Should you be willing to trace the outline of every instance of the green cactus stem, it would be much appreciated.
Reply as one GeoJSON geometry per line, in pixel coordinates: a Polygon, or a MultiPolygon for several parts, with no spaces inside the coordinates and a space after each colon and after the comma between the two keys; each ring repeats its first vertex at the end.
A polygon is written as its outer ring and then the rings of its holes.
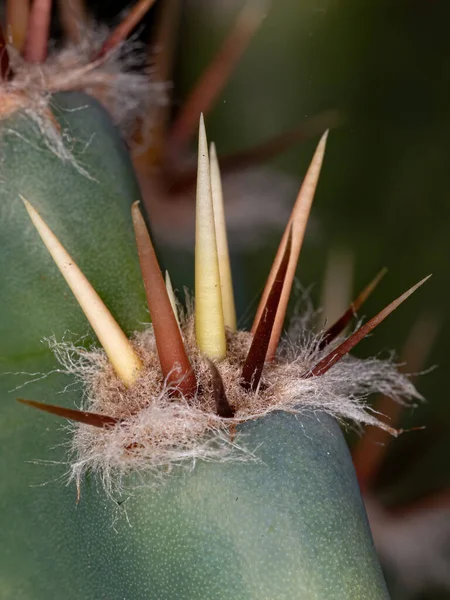
{"type": "Polygon", "coordinates": [[[53,113],[65,135],[70,137],[72,160],[61,158],[50,148],[38,125],[22,110],[1,122],[0,141],[2,152],[0,198],[2,210],[2,253],[0,257],[2,280],[0,336],[0,352],[3,357],[19,357],[43,352],[42,338],[53,333],[60,339],[67,330],[86,334],[86,322],[76,302],[68,292],[64,282],[38,237],[30,228],[30,221],[19,195],[31,199],[69,251],[82,247],[86,254],[81,266],[102,298],[113,307],[114,315],[128,333],[133,331],[139,322],[147,319],[143,289],[131,225],[130,206],[139,196],[139,189],[124,145],[106,113],[95,100],[83,94],[74,92],[55,95],[53,99],[53,113]],[[124,283],[122,297],[117,284],[119,280],[124,283]],[[114,256],[107,258],[111,247],[115,248],[114,256]],[[105,257],[106,265],[100,264],[99,257],[105,257]],[[79,166],[87,171],[86,175],[80,173],[79,166]],[[97,223],[97,229],[88,224],[97,223]]]}
{"type": "MultiPolygon", "coordinates": [[[[32,225],[19,196],[27,197],[73,256],[125,331],[139,330],[148,321],[130,215],[131,204],[140,197],[125,149],[102,108],[81,93],[55,96],[54,113],[66,138],[72,140],[73,161],[61,159],[47,146],[40,130],[20,111],[1,122],[3,219],[1,223],[2,253],[2,408],[1,513],[4,517],[0,585],[3,597],[24,600],[41,598],[134,599],[367,598],[376,600],[388,597],[373,546],[349,454],[337,423],[319,408],[290,415],[274,409],[258,418],[237,420],[231,444],[245,446],[247,454],[209,461],[197,459],[187,467],[167,464],[169,469],[122,471],[120,485],[110,487],[109,496],[102,487],[102,473],[87,469],[77,503],[76,489],[64,481],[70,466],[64,445],[69,440],[53,418],[22,409],[7,400],[19,395],[50,403],[63,388],[60,404],[74,409],[82,404],[82,391],[71,386],[75,379],[61,372],[58,363],[40,342],[45,335],[62,339],[68,330],[85,335],[88,326],[32,225]],[[24,389],[14,389],[33,379],[24,389]]],[[[205,394],[208,378],[185,330],[184,337],[202,384],[198,398],[205,394]]],[[[226,361],[216,363],[230,393],[231,382],[224,376],[226,361]]],[[[234,422],[235,416],[216,417],[234,422]]],[[[290,257],[290,241],[283,252],[290,257]]],[[[134,448],[131,444],[124,449],[132,455],[134,448]]],[[[238,333],[244,341],[251,334],[238,333]]]]}
{"type": "MultiPolygon", "coordinates": [[[[49,86],[25,91],[3,84],[0,123],[1,280],[0,311],[1,481],[0,499],[1,529],[0,596],[6,600],[80,600],[235,600],[272,599],[387,600],[388,594],[374,549],[350,456],[335,417],[374,424],[377,420],[364,411],[367,394],[382,389],[394,397],[415,398],[414,386],[388,362],[350,358],[346,354],[423,282],[410,289],[344,341],[338,327],[318,335],[292,324],[288,342],[280,342],[286,309],[325,150],[326,133],[320,141],[283,236],[251,332],[237,331],[216,150],[210,158],[202,118],[199,137],[194,308],[179,316],[173,290],[167,292],[139,205],[140,193],[127,151],[105,108],[83,92],[55,93],[49,86]],[[69,426],[62,428],[56,418],[14,403],[13,399],[69,419],[69,426]]],[[[38,30],[24,45],[29,61],[44,61],[48,47],[38,30]]],[[[140,0],[135,10],[148,10],[151,0],[140,0]]],[[[180,140],[189,138],[191,118],[180,140]]],[[[45,2],[48,20],[52,2],[45,2]]]]}

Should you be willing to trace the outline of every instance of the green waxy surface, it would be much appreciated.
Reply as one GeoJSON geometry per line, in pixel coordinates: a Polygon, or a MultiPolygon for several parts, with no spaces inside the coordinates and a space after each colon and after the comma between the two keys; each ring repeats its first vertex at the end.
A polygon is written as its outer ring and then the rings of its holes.
{"type": "MultiPolygon", "coordinates": [[[[260,462],[197,463],[194,470],[177,469],[161,487],[140,489],[111,501],[90,478],[83,484],[81,501],[77,507],[75,485],[65,486],[65,466],[53,463],[64,459],[64,448],[49,448],[68,439],[65,431],[56,432],[60,421],[13,403],[9,393],[3,412],[1,478],[0,507],[3,516],[0,573],[0,598],[22,600],[58,598],[96,600],[154,600],[341,599],[386,599],[387,595],[373,548],[348,451],[336,422],[322,415],[297,417],[280,413],[241,428],[239,441],[256,452],[260,462]]],[[[45,399],[47,393],[60,402],[70,403],[76,395],[55,396],[67,380],[57,374],[12,394],[45,399]]],[[[19,384],[26,377],[8,375],[1,386],[19,384]]]]}
{"type": "Polygon", "coordinates": [[[57,94],[52,103],[53,111],[63,130],[71,139],[69,144],[77,161],[92,177],[82,176],[73,165],[60,159],[45,145],[39,131],[28,115],[20,112],[0,124],[0,239],[1,243],[0,264],[1,287],[0,302],[0,357],[22,356],[44,351],[41,338],[54,334],[60,339],[68,329],[75,335],[83,335],[89,330],[85,318],[31,223],[19,195],[31,202],[68,250],[123,327],[129,331],[135,329],[140,321],[148,321],[131,223],[130,206],[140,195],[127,152],[105,112],[92,100],[83,94],[57,94]]]}
{"type": "Polygon", "coordinates": [[[21,116],[10,120],[1,127],[2,154],[0,200],[2,209],[0,271],[2,278],[0,325],[0,598],[6,600],[149,600],[349,599],[382,600],[388,597],[372,544],[348,451],[336,422],[322,415],[296,416],[280,414],[240,427],[238,440],[257,454],[258,462],[197,463],[193,470],[175,469],[163,487],[151,487],[152,477],[129,482],[142,484],[130,494],[114,499],[108,498],[91,475],[83,484],[80,505],[76,506],[75,485],[66,486],[68,432],[61,428],[61,421],[13,402],[17,396],[74,407],[80,402],[81,392],[70,376],[54,371],[58,364],[39,340],[54,333],[59,340],[69,330],[80,336],[88,332],[87,323],[29,221],[18,194],[32,202],[67,247],[119,321],[129,331],[147,319],[129,213],[130,205],[139,195],[123,146],[100,108],[82,95],[58,96],[56,114],[75,140],[84,165],[96,180],[88,179],[52,155],[33,135],[33,125],[21,116]]]}

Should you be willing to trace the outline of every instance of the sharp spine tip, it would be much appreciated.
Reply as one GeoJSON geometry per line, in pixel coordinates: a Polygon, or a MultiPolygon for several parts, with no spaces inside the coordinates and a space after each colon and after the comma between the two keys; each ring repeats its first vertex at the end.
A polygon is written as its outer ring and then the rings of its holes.
{"type": "Polygon", "coordinates": [[[383,267],[373,280],[368,284],[351,304],[345,313],[332,325],[328,328],[318,346],[318,350],[322,350],[327,346],[338,336],[343,332],[351,320],[356,314],[364,303],[381,281],[388,271],[387,267],[383,267]]]}
{"type": "Polygon", "coordinates": [[[241,384],[244,389],[256,391],[260,381],[264,365],[267,358],[267,353],[276,316],[289,264],[289,260],[291,252],[292,234],[292,226],[291,226],[283,256],[270,290],[249,351],[242,370],[241,380],[241,384]]]}
{"type": "Polygon", "coordinates": [[[163,376],[167,380],[169,385],[174,385],[185,396],[194,396],[197,386],[197,382],[186,352],[180,331],[160,269],[150,236],[143,216],[139,208],[139,202],[135,202],[132,206],[132,218],[141,269],[150,315],[152,320],[156,346],[163,376]]]}
{"type": "Polygon", "coordinates": [[[361,341],[383,321],[399,306],[431,277],[431,273],[409,289],[379,312],[378,314],[363,325],[354,333],[341,344],[322,359],[309,371],[303,375],[303,379],[315,376],[320,376],[324,374],[341,359],[347,354],[361,341]]]}
{"type": "Polygon", "coordinates": [[[210,359],[223,359],[226,355],[226,342],[219,266],[212,195],[211,190],[211,179],[207,140],[203,117],[201,114],[199,126],[198,167],[196,203],[195,281],[195,325],[197,345],[202,353],[210,359]]]}
{"type": "Polygon", "coordinates": [[[116,373],[126,386],[131,386],[137,378],[142,367],[141,362],[130,342],[90,283],[81,271],[75,262],[50,228],[32,205],[24,197],[20,196],[30,217],[33,224],[75,297],[103,347],[116,373]]]}
{"type": "Polygon", "coordinates": [[[95,413],[62,407],[43,403],[31,400],[27,400],[22,398],[18,398],[17,401],[23,404],[59,417],[85,424],[101,428],[112,427],[119,423],[118,419],[97,413],[95,413]]]}
{"type": "Polygon", "coordinates": [[[305,233],[310,211],[318,183],[325,152],[328,130],[322,135],[300,189],[289,220],[278,249],[258,308],[252,328],[252,333],[256,331],[273,282],[282,259],[287,242],[288,235],[292,230],[292,245],[288,268],[274,324],[267,354],[267,361],[272,360],[275,355],[282,330],[287,308],[305,233]]]}

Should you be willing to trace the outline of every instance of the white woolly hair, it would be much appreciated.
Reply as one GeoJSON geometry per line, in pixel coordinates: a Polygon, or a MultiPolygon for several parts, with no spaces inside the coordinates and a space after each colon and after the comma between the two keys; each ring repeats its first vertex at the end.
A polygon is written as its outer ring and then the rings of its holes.
{"type": "Polygon", "coordinates": [[[71,444],[71,477],[79,485],[85,473],[90,471],[98,475],[109,493],[122,488],[123,478],[133,472],[152,471],[159,479],[175,465],[193,466],[196,460],[258,460],[254,449],[246,447],[244,434],[235,436],[236,426],[245,422],[265,417],[275,410],[301,414],[306,411],[324,411],[342,422],[348,420],[358,426],[364,423],[390,429],[376,418],[366,401],[372,393],[383,393],[400,402],[421,398],[408,378],[399,372],[393,361],[370,358],[364,360],[346,356],[323,376],[302,378],[330,349],[318,350],[323,334],[312,334],[310,313],[305,317],[294,319],[287,336],[282,342],[276,361],[265,365],[262,380],[256,392],[247,392],[240,384],[241,370],[252,340],[250,332],[227,333],[228,350],[226,358],[216,365],[220,372],[229,402],[235,411],[233,419],[217,416],[209,367],[196,346],[193,316],[187,316],[182,322],[182,331],[187,351],[197,378],[199,391],[194,398],[187,399],[168,387],[161,374],[152,326],[134,336],[133,344],[144,365],[142,374],[134,385],[128,389],[119,381],[102,350],[97,349],[87,350],[66,342],[51,341],[52,348],[66,371],[74,374],[84,385],[84,397],[80,409],[106,415],[118,419],[116,426],[100,428],[82,424],[71,425],[74,433],[71,444]]]}
{"type": "Polygon", "coordinates": [[[152,67],[147,65],[148,57],[144,45],[132,40],[123,43],[104,57],[93,61],[92,57],[97,54],[109,34],[106,28],[93,27],[84,31],[80,43],[69,43],[62,49],[51,48],[47,59],[42,65],[26,62],[13,46],[8,46],[11,67],[14,74],[12,79],[0,83],[1,106],[0,119],[7,117],[17,110],[21,110],[37,124],[49,148],[60,158],[71,162],[82,172],[82,167],[77,164],[68,147],[66,133],[58,130],[50,111],[53,94],[66,91],[83,91],[99,100],[106,108],[126,139],[131,141],[136,127],[145,123],[145,131],[140,132],[143,139],[138,142],[146,147],[150,144],[151,125],[149,121],[150,107],[162,105],[166,102],[166,84],[152,81],[152,67]]]}

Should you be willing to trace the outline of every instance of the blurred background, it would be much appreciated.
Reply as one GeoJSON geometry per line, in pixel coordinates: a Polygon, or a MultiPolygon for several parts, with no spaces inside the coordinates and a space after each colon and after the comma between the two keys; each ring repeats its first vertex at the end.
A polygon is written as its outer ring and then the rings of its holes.
{"type": "MultiPolygon", "coordinates": [[[[429,273],[434,273],[430,282],[355,350],[357,355],[366,356],[397,350],[400,361],[407,359],[406,371],[421,371],[435,365],[439,367],[415,380],[426,402],[397,416],[399,428],[426,427],[404,434],[395,440],[379,440],[369,431],[363,447],[356,436],[349,436],[359,467],[369,478],[365,489],[373,533],[388,577],[392,598],[450,599],[450,404],[445,386],[449,370],[450,212],[450,4],[444,0],[368,0],[278,0],[268,5],[267,15],[208,119],[209,135],[224,153],[251,146],[332,110],[338,114],[340,123],[331,130],[327,153],[297,274],[303,287],[310,287],[315,305],[323,304],[326,317],[332,322],[383,265],[390,270],[361,312],[370,317],[405,289],[429,273]]],[[[193,0],[185,6],[174,100],[181,103],[229,28],[242,2],[203,2],[193,0]]],[[[245,265],[245,274],[237,275],[249,281],[252,293],[261,289],[279,237],[268,233],[235,259],[245,265]]],[[[289,175],[300,183],[319,136],[295,146],[264,167],[289,175]]],[[[295,200],[273,197],[272,209],[275,216],[282,202],[295,200]]],[[[243,315],[253,298],[249,296],[239,307],[243,315]]],[[[394,416],[391,404],[387,411],[394,416]]]]}
{"type": "MultiPolygon", "coordinates": [[[[438,600],[450,598],[450,403],[446,386],[450,368],[450,325],[448,315],[450,275],[450,3],[445,0],[275,0],[257,5],[265,16],[206,117],[209,139],[214,140],[221,157],[257,147],[284,132],[299,132],[293,145],[266,161],[235,162],[240,167],[225,174],[238,312],[242,327],[250,324],[286,219],[323,128],[331,127],[325,161],[297,274],[302,287],[308,289],[315,306],[323,306],[322,322],[332,322],[384,265],[390,270],[363,308],[361,316],[371,316],[424,276],[433,272],[432,279],[354,351],[356,355],[388,355],[393,348],[408,372],[424,372],[415,381],[425,400],[417,406],[398,411],[389,404],[383,406],[397,427],[411,430],[394,439],[380,438],[371,430],[362,437],[348,431],[376,542],[394,599],[438,600]]],[[[188,0],[179,3],[181,11],[173,36],[174,58],[169,87],[169,118],[175,120],[208,64],[226,39],[244,5],[244,0],[188,0]]],[[[173,199],[179,177],[175,168],[166,178],[162,188],[164,199],[149,210],[164,267],[170,270],[174,287],[193,286],[192,189],[173,199]]],[[[101,0],[84,3],[96,19],[114,26],[129,2],[101,0]]],[[[150,45],[150,58],[157,62],[158,51],[152,40],[164,0],[158,0],[133,34],[150,45]]],[[[56,12],[52,28],[56,39],[61,34],[56,12]]]]}

